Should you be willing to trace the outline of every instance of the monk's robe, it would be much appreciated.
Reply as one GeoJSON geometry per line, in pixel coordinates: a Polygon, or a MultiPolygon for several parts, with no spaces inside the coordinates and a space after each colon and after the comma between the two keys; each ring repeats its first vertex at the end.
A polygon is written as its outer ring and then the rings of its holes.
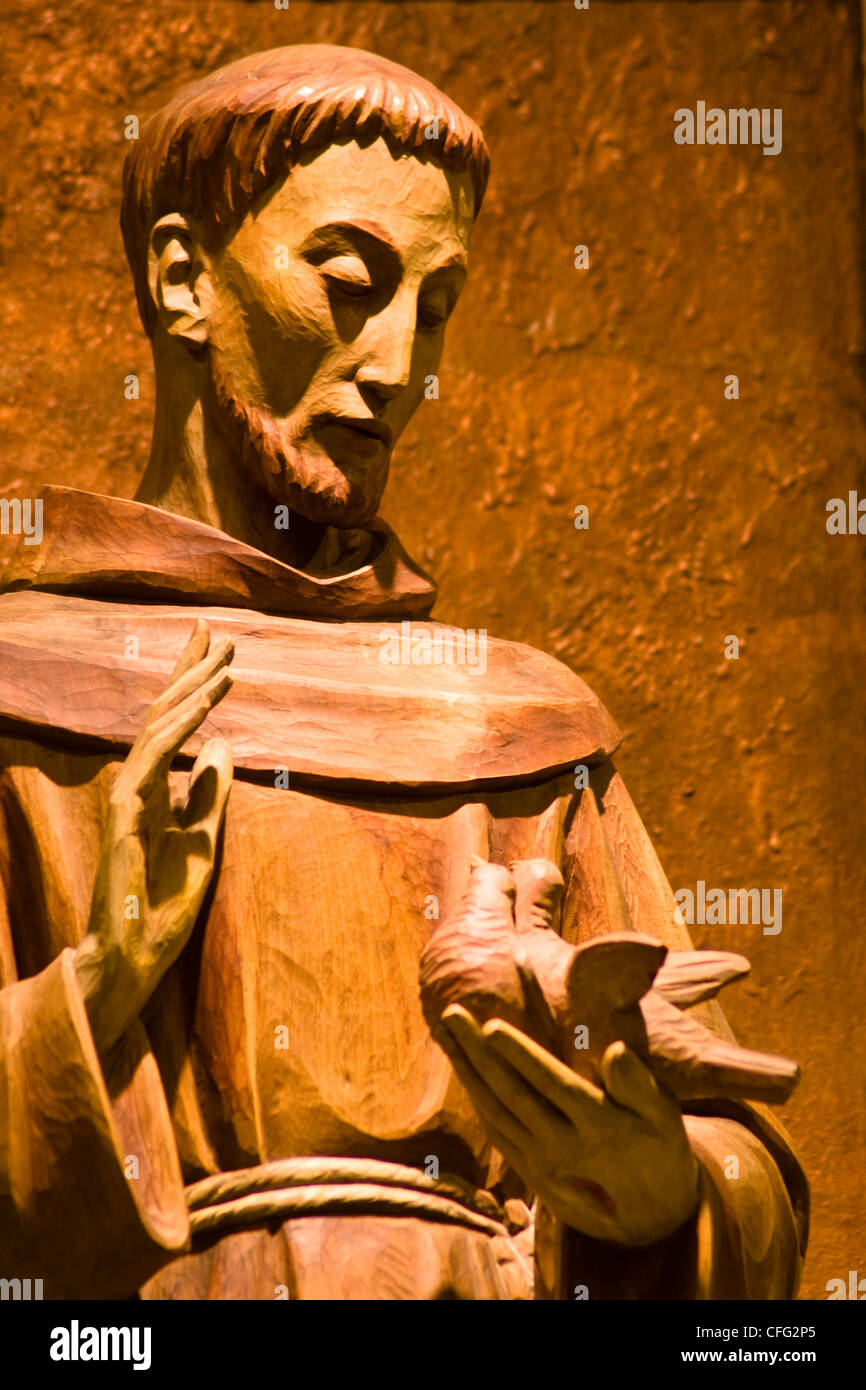
{"type": "MultiPolygon", "coordinates": [[[[47,1298],[573,1298],[579,1285],[592,1298],[789,1298],[796,1291],[806,1229],[807,1185],[782,1128],[762,1106],[724,1101],[691,1105],[685,1121],[701,1172],[695,1216],[658,1244],[633,1250],[589,1239],[555,1221],[499,1155],[421,1015],[419,957],[438,920],[455,906],[467,884],[471,852],[502,862],[542,855],[559,862],[566,882],[562,934],[576,942],[609,929],[612,884],[633,929],[689,950],[660,861],[610,759],[619,739],[613,722],[585,684],[555,659],[502,640],[460,657],[460,632],[426,620],[436,591],[381,522],[353,543],[361,559],[351,573],[303,574],[211,528],[144,505],[53,487],[43,493],[45,532],[41,545],[19,544],[5,573],[0,620],[0,1275],[42,1277],[47,1298]],[[106,1058],[97,1057],[72,959],[88,917],[110,789],[151,703],[161,691],[199,616],[236,646],[233,688],[187,745],[169,777],[181,797],[192,756],[214,734],[230,743],[236,769],[215,872],[191,939],[135,1023],[106,1058]]],[[[695,1011],[709,1027],[731,1036],[715,1002],[695,1011]]]]}

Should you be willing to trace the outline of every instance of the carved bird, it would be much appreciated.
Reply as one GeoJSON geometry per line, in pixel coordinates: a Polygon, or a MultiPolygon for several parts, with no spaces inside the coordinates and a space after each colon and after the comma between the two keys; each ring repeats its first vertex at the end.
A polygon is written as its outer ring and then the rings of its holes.
{"type": "Polygon", "coordinates": [[[428,1025],[435,1036],[443,1012],[451,1003],[462,1003],[480,1023],[496,1016],[519,1027],[525,1027],[526,1004],[522,981],[514,954],[515,934],[514,914],[516,885],[510,869],[472,857],[470,882],[457,913],[439,923],[424,951],[421,964],[421,999],[428,1025]]]}
{"type": "Polygon", "coordinates": [[[521,860],[509,869],[473,857],[469,887],[458,912],[440,924],[424,951],[421,964],[421,998],[428,1024],[436,1036],[443,1011],[452,1003],[461,1002],[482,1023],[495,1015],[520,1028],[586,1078],[598,1081],[598,1064],[610,1043],[621,1039],[642,1058],[656,1077],[681,1100],[719,1096],[779,1103],[788,1098],[800,1074],[797,1064],[785,1058],[746,1049],[717,1036],[681,1010],[715,996],[724,985],[748,973],[749,963],[743,956],[717,951],[669,952],[662,943],[632,931],[609,933],[575,947],[564,941],[554,929],[564,885],[559,869],[547,860],[521,860]]]}

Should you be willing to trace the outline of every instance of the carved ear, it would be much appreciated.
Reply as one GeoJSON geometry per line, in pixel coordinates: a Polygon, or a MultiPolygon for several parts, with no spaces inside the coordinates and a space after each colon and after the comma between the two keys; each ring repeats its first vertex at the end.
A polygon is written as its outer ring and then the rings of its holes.
{"type": "Polygon", "coordinates": [[[148,250],[148,279],[150,291],[163,329],[192,350],[202,347],[209,337],[206,305],[202,302],[210,282],[200,253],[200,239],[192,223],[181,214],[171,213],[161,218],[152,228],[148,250]]]}

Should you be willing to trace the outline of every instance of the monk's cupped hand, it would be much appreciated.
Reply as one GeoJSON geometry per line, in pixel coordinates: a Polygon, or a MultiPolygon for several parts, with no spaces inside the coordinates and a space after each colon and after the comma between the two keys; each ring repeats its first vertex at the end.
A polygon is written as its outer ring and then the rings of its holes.
{"type": "Polygon", "coordinates": [[[163,694],[154,702],[111,790],[87,933],[76,951],[75,964],[97,1050],[104,1055],[132,1023],[189,938],[213,871],[216,846],[234,771],[230,749],[223,740],[211,740],[199,751],[182,801],[172,804],[168,777],[173,758],[231,687],[232,644],[224,641],[211,648],[208,625],[199,620],[163,694]]]}
{"type": "Polygon", "coordinates": [[[607,1048],[600,1066],[603,1088],[583,1079],[520,1030],[496,1018],[481,1025],[458,1003],[444,1012],[439,1040],[496,1146],[539,1200],[564,1223],[587,1236],[631,1247],[649,1245],[675,1232],[695,1211],[698,1199],[698,1168],[676,1100],[662,1088],[634,1052],[618,1041],[607,1048]]]}

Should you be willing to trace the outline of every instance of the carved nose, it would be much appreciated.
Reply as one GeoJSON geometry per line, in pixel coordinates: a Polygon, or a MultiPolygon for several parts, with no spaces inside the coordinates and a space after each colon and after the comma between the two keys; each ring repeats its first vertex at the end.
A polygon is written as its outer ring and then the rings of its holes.
{"type": "Polygon", "coordinates": [[[405,386],[405,382],[388,382],[378,379],[373,373],[368,379],[359,373],[357,380],[358,386],[365,403],[375,412],[379,411],[384,405],[398,396],[405,386]]]}
{"type": "Polygon", "coordinates": [[[360,364],[356,374],[356,382],[365,400],[373,409],[383,406],[401,394],[409,385],[415,340],[417,305],[411,293],[402,293],[397,295],[384,312],[369,321],[364,338],[360,364]]]}

